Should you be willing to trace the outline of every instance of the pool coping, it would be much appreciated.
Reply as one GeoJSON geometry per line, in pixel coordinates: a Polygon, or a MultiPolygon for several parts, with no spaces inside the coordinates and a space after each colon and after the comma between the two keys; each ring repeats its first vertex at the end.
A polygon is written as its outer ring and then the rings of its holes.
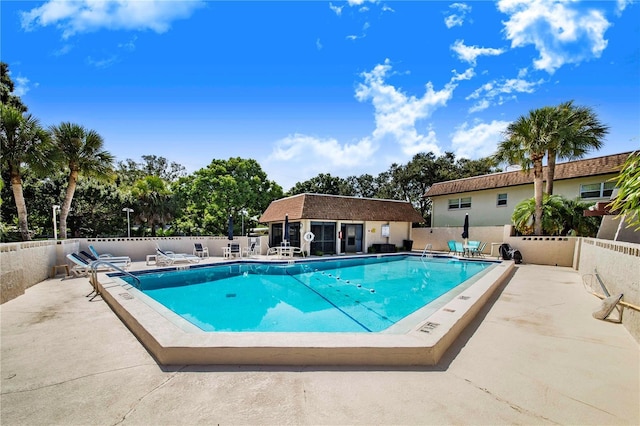
{"type": "Polygon", "coordinates": [[[503,261],[487,272],[474,283],[405,333],[399,334],[373,333],[351,333],[245,332],[189,332],[181,328],[134,295],[135,290],[118,278],[101,273],[97,276],[100,293],[105,301],[156,360],[161,365],[189,364],[200,365],[299,365],[422,366],[435,365],[468,324],[472,321],[496,289],[509,279],[514,270],[514,261],[503,261]]]}

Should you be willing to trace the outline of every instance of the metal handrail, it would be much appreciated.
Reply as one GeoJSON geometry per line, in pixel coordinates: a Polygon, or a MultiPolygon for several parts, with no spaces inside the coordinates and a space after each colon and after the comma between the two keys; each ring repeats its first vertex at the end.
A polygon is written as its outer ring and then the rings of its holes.
{"type": "Polygon", "coordinates": [[[422,253],[421,258],[424,257],[433,257],[433,254],[431,253],[432,249],[432,244],[427,244],[424,249],[422,253]]]}
{"type": "Polygon", "coordinates": [[[135,287],[140,290],[141,286],[141,281],[138,277],[108,261],[104,260],[98,260],[91,263],[91,272],[94,273],[97,271],[97,267],[101,265],[105,265],[118,271],[125,275],[129,276],[135,280],[139,284],[135,287]]]}

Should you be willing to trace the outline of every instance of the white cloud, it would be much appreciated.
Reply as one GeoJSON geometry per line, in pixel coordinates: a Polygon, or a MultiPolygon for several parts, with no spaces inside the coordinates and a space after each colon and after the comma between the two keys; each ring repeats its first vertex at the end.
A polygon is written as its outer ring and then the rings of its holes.
{"type": "Polygon", "coordinates": [[[151,30],[159,33],[166,32],[170,27],[172,21],[189,17],[195,9],[203,5],[202,1],[173,1],[151,0],[142,1],[130,0],[105,0],[101,1],[81,0],[76,1],[56,0],[50,0],[42,5],[21,14],[22,29],[31,30],[36,27],[54,25],[61,30],[64,39],[79,33],[90,32],[102,29],[117,30],[151,30]]]}
{"type": "Polygon", "coordinates": [[[482,56],[496,56],[500,55],[504,53],[504,49],[489,48],[482,48],[475,46],[468,46],[464,44],[464,40],[458,40],[451,46],[451,50],[458,54],[458,58],[463,61],[467,62],[475,66],[477,57],[482,56]]]}
{"type": "Polygon", "coordinates": [[[318,37],[316,40],[316,46],[317,50],[322,50],[323,46],[321,43],[320,39],[318,37]]]}
{"type": "Polygon", "coordinates": [[[626,9],[627,5],[629,5],[633,3],[633,0],[617,0],[616,3],[616,13],[618,16],[622,14],[622,12],[626,9]]]}
{"type": "Polygon", "coordinates": [[[479,99],[469,110],[470,113],[481,111],[492,105],[501,105],[508,100],[516,99],[516,93],[533,93],[536,87],[544,82],[542,79],[537,81],[528,81],[520,78],[510,79],[496,80],[486,83],[476,90],[470,95],[465,98],[466,100],[479,99]]]}
{"type": "Polygon", "coordinates": [[[491,155],[495,152],[498,144],[503,139],[503,133],[510,122],[495,120],[489,123],[477,122],[472,127],[466,122],[456,128],[454,132],[451,136],[453,150],[457,158],[465,158],[474,159],[491,155]]]}
{"type": "Polygon", "coordinates": [[[137,40],[137,36],[134,36],[133,38],[128,41],[127,42],[118,44],[118,47],[126,51],[127,51],[131,52],[135,50],[135,43],[137,40]]]}
{"type": "Polygon", "coordinates": [[[295,183],[311,177],[321,172],[352,174],[365,164],[371,166],[393,157],[396,162],[405,161],[417,153],[433,151],[438,156],[442,151],[439,146],[435,131],[428,126],[422,131],[418,129],[418,123],[427,118],[437,109],[443,107],[452,96],[458,81],[473,77],[473,69],[469,69],[461,74],[454,71],[451,80],[440,90],[435,90],[431,82],[426,83],[424,94],[420,97],[405,94],[399,89],[387,83],[386,79],[392,74],[392,67],[388,59],[382,64],[378,64],[371,71],[360,74],[363,80],[356,88],[355,97],[359,102],[371,102],[374,108],[375,128],[372,133],[353,143],[342,144],[334,138],[322,138],[301,134],[291,135],[277,142],[267,161],[268,173],[280,176],[278,181],[295,183]],[[286,168],[277,166],[285,163],[305,164],[303,168],[298,168],[295,176],[287,175],[286,168]],[[384,158],[378,152],[385,147],[384,158]]]}
{"type": "Polygon", "coordinates": [[[30,89],[29,83],[30,81],[28,78],[24,77],[16,77],[14,80],[14,90],[13,94],[16,96],[21,97],[25,96],[30,89]]]}
{"type": "Polygon", "coordinates": [[[455,26],[462,26],[466,17],[467,13],[471,12],[471,6],[464,3],[453,3],[448,7],[455,12],[445,17],[445,24],[447,28],[451,28],[455,26]]]}
{"type": "Polygon", "coordinates": [[[337,16],[341,16],[342,12],[344,6],[334,6],[330,1],[329,6],[329,7],[337,16]]]}
{"type": "Polygon", "coordinates": [[[607,45],[604,35],[610,24],[605,18],[601,11],[593,9],[580,9],[576,7],[571,7],[571,3],[557,0],[499,0],[498,9],[510,17],[504,24],[504,33],[511,42],[512,48],[534,45],[540,56],[533,63],[534,67],[552,73],[557,69],[568,63],[579,63],[594,58],[598,58],[607,45]]]}
{"type": "Polygon", "coordinates": [[[416,127],[418,121],[427,118],[437,109],[446,105],[447,101],[453,96],[453,90],[458,86],[454,82],[467,77],[467,73],[461,75],[457,74],[439,91],[434,90],[432,82],[428,82],[425,86],[425,92],[422,97],[408,96],[393,86],[386,83],[385,79],[391,71],[390,61],[387,59],[384,64],[379,64],[370,72],[361,73],[365,81],[359,84],[356,90],[356,98],[361,102],[370,101],[374,107],[376,127],[372,135],[373,140],[383,143],[394,143],[400,145],[403,153],[409,155],[425,151],[440,152],[434,132],[430,130],[425,134],[420,133],[416,127]]]}

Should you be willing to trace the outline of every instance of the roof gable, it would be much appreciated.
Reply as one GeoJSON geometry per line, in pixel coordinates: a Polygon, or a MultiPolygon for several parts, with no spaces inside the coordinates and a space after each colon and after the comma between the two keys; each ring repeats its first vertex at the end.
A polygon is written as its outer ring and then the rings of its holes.
{"type": "MultiPolygon", "coordinates": [[[[531,169],[528,173],[518,170],[519,171],[504,172],[437,183],[431,186],[424,196],[429,197],[476,191],[494,188],[509,187],[533,183],[533,173],[531,169]]],[[[606,174],[617,173],[631,152],[612,155],[563,163],[556,163],[554,181],[606,174]]],[[[543,177],[547,172],[547,165],[543,169],[543,177]]]]}
{"type": "Polygon", "coordinates": [[[292,220],[306,219],[327,220],[368,220],[412,222],[418,223],[425,221],[410,203],[401,201],[329,195],[321,194],[300,194],[294,196],[272,201],[258,221],[264,223],[284,220],[286,214],[292,220]]]}

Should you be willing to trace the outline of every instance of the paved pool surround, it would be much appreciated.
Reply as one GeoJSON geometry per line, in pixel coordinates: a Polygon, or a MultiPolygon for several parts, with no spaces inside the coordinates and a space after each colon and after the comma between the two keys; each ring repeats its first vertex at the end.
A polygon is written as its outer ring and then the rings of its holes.
{"type": "Polygon", "coordinates": [[[242,332],[206,332],[200,330],[167,309],[144,300],[139,291],[116,277],[111,277],[105,273],[98,274],[99,287],[104,300],[137,338],[161,365],[187,364],[200,365],[313,365],[374,366],[421,366],[436,365],[449,347],[483,307],[494,291],[509,279],[514,269],[513,261],[502,262],[472,278],[472,283],[449,301],[440,305],[436,310],[423,308],[410,315],[408,319],[413,323],[406,332],[352,333],[242,332]]]}

